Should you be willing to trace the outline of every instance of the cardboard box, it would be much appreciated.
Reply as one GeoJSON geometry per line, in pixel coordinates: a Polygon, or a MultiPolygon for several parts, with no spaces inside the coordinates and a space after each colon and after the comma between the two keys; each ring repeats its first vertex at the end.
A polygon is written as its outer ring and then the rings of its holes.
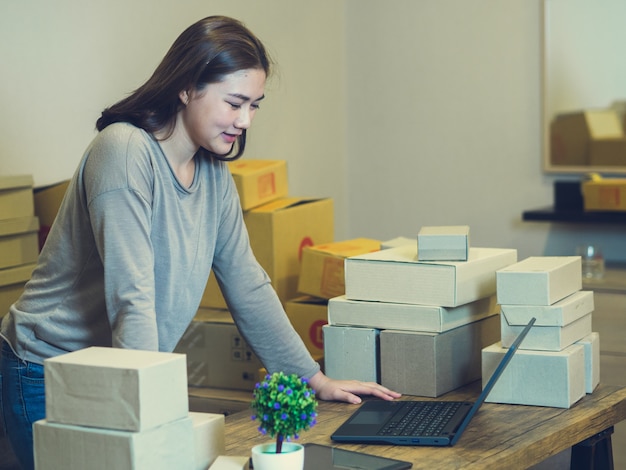
{"type": "Polygon", "coordinates": [[[229,312],[222,309],[200,308],[175,349],[176,353],[187,354],[187,373],[189,385],[199,387],[213,387],[246,390],[252,390],[257,380],[257,370],[264,366],[245,341],[239,332],[229,312]]]}
{"type": "Polygon", "coordinates": [[[281,160],[245,160],[241,159],[233,162],[229,162],[228,166],[232,175],[238,192],[241,203],[241,207],[245,211],[272,201],[281,197],[287,196],[288,192],[288,183],[286,162],[281,160]]]}
{"type": "Polygon", "coordinates": [[[45,420],[35,421],[34,426],[34,457],[36,470],[151,470],[196,469],[194,458],[194,434],[191,418],[185,417],[139,432],[133,432],[54,423],[45,420]]]}
{"type": "Polygon", "coordinates": [[[604,166],[608,167],[615,166],[622,166],[626,165],[626,137],[618,137],[614,138],[607,138],[594,140],[590,142],[590,165],[595,166],[604,166]]]}
{"type": "Polygon", "coordinates": [[[428,226],[421,228],[417,236],[418,252],[418,259],[421,261],[466,261],[468,256],[469,248],[469,226],[428,226]]]}
{"type": "MultiPolygon", "coordinates": [[[[535,323],[520,346],[521,349],[548,351],[560,351],[592,333],[592,315],[589,313],[563,326],[539,326],[535,323]]],[[[502,313],[501,322],[501,337],[502,347],[509,348],[526,325],[519,325],[517,322],[513,323],[502,313]]]]}
{"type": "MultiPolygon", "coordinates": [[[[584,347],[579,344],[574,344],[561,351],[557,352],[522,350],[517,351],[487,397],[486,402],[565,408],[569,408],[585,395],[585,360],[584,347]]],[[[508,349],[502,347],[501,343],[497,342],[483,349],[482,354],[482,383],[484,387],[508,349]]]]}
{"type": "Polygon", "coordinates": [[[230,456],[220,455],[216,460],[210,468],[210,470],[248,470],[250,457],[238,456],[230,456]]]}
{"type": "Polygon", "coordinates": [[[29,280],[36,265],[37,264],[32,264],[24,265],[0,270],[0,319],[8,312],[11,305],[20,297],[23,292],[25,284],[29,280]]]}
{"type": "Polygon", "coordinates": [[[51,227],[55,219],[65,194],[69,185],[69,179],[55,184],[34,189],[34,208],[35,214],[39,219],[40,223],[39,238],[40,249],[45,242],[51,227]]]}
{"type": "Polygon", "coordinates": [[[325,325],[323,329],[325,354],[325,374],[329,377],[334,379],[379,382],[380,372],[379,349],[379,330],[370,328],[360,328],[325,325]]]}
{"type": "Polygon", "coordinates": [[[0,176],[0,220],[34,216],[33,183],[33,179],[32,175],[16,175],[14,176],[0,176]]]}
{"type": "Polygon", "coordinates": [[[585,370],[585,390],[587,394],[591,394],[599,384],[600,380],[600,372],[601,368],[600,363],[600,335],[596,332],[592,332],[591,334],[580,340],[575,343],[584,346],[585,370]]]}
{"type": "Polygon", "coordinates": [[[496,271],[517,262],[517,253],[516,249],[483,248],[471,247],[467,261],[447,261],[427,262],[417,260],[417,243],[346,258],[345,269],[346,298],[353,300],[361,300],[455,307],[496,294],[496,271]]]}
{"type": "Polygon", "coordinates": [[[626,178],[601,178],[584,181],[582,184],[584,211],[626,211],[626,178]]]}
{"type": "Polygon", "coordinates": [[[91,347],[44,360],[46,403],[46,418],[48,422],[129,431],[144,431],[188,416],[188,403],[185,356],[181,354],[100,347],[91,347]]]}
{"type": "Polygon", "coordinates": [[[510,324],[517,325],[526,325],[532,317],[537,318],[533,327],[546,326],[564,326],[594,311],[594,295],[593,291],[585,291],[581,290],[576,292],[553,304],[548,306],[540,305],[500,305],[501,313],[506,317],[510,324]]]}
{"type": "Polygon", "coordinates": [[[344,265],[345,258],[381,250],[381,241],[367,238],[358,238],[349,240],[334,242],[307,247],[302,250],[302,257],[298,285],[298,289],[300,293],[328,299],[345,294],[344,265]]]}
{"type": "Polygon", "coordinates": [[[328,303],[326,299],[317,298],[309,296],[303,296],[290,300],[285,303],[285,310],[290,321],[296,331],[300,336],[308,350],[313,357],[319,357],[324,355],[324,348],[322,327],[328,323],[327,319],[328,303]]]}
{"type": "Polygon", "coordinates": [[[224,414],[195,412],[190,412],[188,416],[192,419],[194,439],[195,470],[206,470],[216,460],[218,456],[225,453],[225,418],[224,414]]]}
{"type": "Polygon", "coordinates": [[[391,330],[383,330],[380,334],[381,384],[402,394],[431,397],[436,397],[476,380],[481,377],[481,349],[499,339],[500,327],[500,316],[496,314],[482,320],[465,325],[443,333],[434,333],[391,330]]]}
{"type": "MultiPolygon", "coordinates": [[[[305,247],[332,242],[334,235],[334,221],[333,200],[329,198],[318,199],[304,198],[281,198],[272,202],[248,211],[244,215],[244,220],[248,229],[251,247],[258,261],[268,274],[279,297],[283,303],[299,296],[298,288],[302,251],[305,247]]],[[[212,271],[200,305],[203,307],[226,308],[226,304],[212,271]]]]}
{"type": "Polygon", "coordinates": [[[495,295],[490,297],[451,308],[426,305],[351,300],[343,296],[333,298],[328,301],[328,324],[339,326],[368,327],[370,328],[428,332],[444,332],[487,317],[499,312],[499,306],[495,303],[495,295]]]}
{"type": "Polygon", "coordinates": [[[502,305],[551,305],[581,289],[582,289],[582,268],[580,256],[534,256],[496,271],[497,295],[498,303],[502,305]]]}
{"type": "Polygon", "coordinates": [[[589,165],[590,161],[589,151],[591,142],[598,139],[615,138],[624,137],[622,127],[617,112],[610,109],[599,109],[557,115],[550,126],[551,137],[551,164],[556,165],[569,165],[584,166],[589,165]]]}
{"type": "Polygon", "coordinates": [[[39,254],[38,234],[39,224],[38,217],[28,216],[19,218],[0,220],[0,269],[22,265],[36,262],[39,254]]]}

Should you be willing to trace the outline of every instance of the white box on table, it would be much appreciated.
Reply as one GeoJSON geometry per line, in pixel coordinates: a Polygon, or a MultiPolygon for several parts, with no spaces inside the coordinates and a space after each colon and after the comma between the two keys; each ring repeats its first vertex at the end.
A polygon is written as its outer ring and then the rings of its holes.
{"type": "MultiPolygon", "coordinates": [[[[529,350],[552,351],[558,351],[562,350],[588,335],[592,333],[592,314],[589,313],[563,326],[533,326],[520,346],[520,349],[529,350]]],[[[501,324],[501,337],[502,347],[509,348],[525,326],[517,323],[511,324],[507,316],[502,313],[501,324]]]]}
{"type": "Polygon", "coordinates": [[[469,226],[426,226],[421,228],[417,235],[418,257],[419,261],[441,261],[445,260],[454,261],[466,261],[468,258],[469,246],[469,226]]]}
{"type": "Polygon", "coordinates": [[[495,301],[495,295],[455,307],[442,307],[425,305],[353,300],[347,299],[344,295],[328,300],[328,324],[335,325],[365,327],[381,329],[430,332],[442,332],[485,318],[498,312],[499,308],[495,301]]]}
{"type": "Polygon", "coordinates": [[[593,291],[584,291],[580,290],[550,305],[515,305],[503,304],[500,306],[502,314],[513,324],[518,325],[526,325],[532,317],[536,318],[535,326],[564,326],[594,311],[594,296],[593,291]]]}
{"type": "MultiPolygon", "coordinates": [[[[515,354],[487,397],[486,402],[565,408],[569,408],[585,395],[585,362],[584,347],[578,343],[558,352],[525,350],[518,349],[515,354]]],[[[501,343],[497,342],[483,349],[482,354],[482,383],[484,387],[508,349],[502,347],[501,343]]]]}
{"type": "Polygon", "coordinates": [[[499,339],[499,315],[495,314],[487,318],[441,333],[383,330],[380,335],[381,384],[400,393],[419,396],[436,397],[480,378],[481,372],[481,349],[499,339]]]}
{"type": "Polygon", "coordinates": [[[198,412],[190,412],[189,416],[192,420],[194,435],[195,470],[205,470],[216,460],[218,456],[225,453],[225,416],[222,414],[198,412]]]}
{"type": "Polygon", "coordinates": [[[585,362],[586,393],[591,394],[600,382],[600,372],[601,368],[600,363],[600,337],[598,332],[592,332],[591,334],[580,340],[575,343],[584,346],[585,362]]]}
{"type": "Polygon", "coordinates": [[[46,419],[51,422],[130,431],[142,431],[188,416],[188,397],[185,355],[170,353],[100,347],[91,347],[44,360],[46,397],[46,419]]]}
{"type": "Polygon", "coordinates": [[[372,328],[361,328],[357,327],[324,325],[322,329],[323,333],[325,374],[329,377],[335,379],[343,379],[378,382],[380,366],[379,359],[379,330],[372,328]]]}
{"type": "Polygon", "coordinates": [[[211,470],[249,470],[249,457],[237,456],[230,456],[220,455],[215,461],[209,468],[211,470]]]}
{"type": "Polygon", "coordinates": [[[502,305],[551,305],[583,288],[580,256],[534,256],[498,270],[496,274],[498,303],[502,305]]]}
{"type": "Polygon", "coordinates": [[[36,470],[173,470],[195,470],[194,451],[194,435],[191,418],[187,417],[138,432],[114,430],[92,427],[53,423],[41,419],[34,423],[34,456],[36,470]]]}

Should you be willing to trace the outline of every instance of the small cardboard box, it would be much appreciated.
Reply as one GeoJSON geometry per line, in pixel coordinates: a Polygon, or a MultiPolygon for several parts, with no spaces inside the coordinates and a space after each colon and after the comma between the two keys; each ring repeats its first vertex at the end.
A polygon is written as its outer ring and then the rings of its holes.
{"type": "Polygon", "coordinates": [[[175,352],[187,355],[187,373],[189,385],[200,387],[212,387],[245,390],[252,390],[257,380],[257,370],[264,366],[242,337],[237,328],[230,313],[223,309],[200,308],[175,349],[175,352]]]}
{"type": "Polygon", "coordinates": [[[133,432],[54,423],[46,420],[39,420],[34,423],[34,457],[36,470],[113,470],[151,470],[196,469],[194,458],[194,432],[191,418],[185,417],[139,432],[133,432]]]}
{"type": "Polygon", "coordinates": [[[216,460],[218,456],[225,453],[225,418],[224,414],[196,412],[190,412],[188,416],[192,419],[194,438],[195,470],[207,469],[216,460]]]}
{"type": "Polygon", "coordinates": [[[426,305],[354,300],[347,299],[345,295],[328,300],[328,322],[332,325],[338,325],[410,331],[433,332],[444,332],[487,317],[499,312],[500,309],[495,300],[495,295],[455,307],[450,308],[426,305]]]}
{"type": "Polygon", "coordinates": [[[43,246],[54,221],[66,192],[69,185],[69,179],[55,184],[34,189],[34,211],[40,222],[39,239],[40,248],[43,246]]]}
{"type": "Polygon", "coordinates": [[[290,321],[296,331],[300,336],[308,350],[313,357],[318,357],[323,356],[324,352],[323,334],[322,327],[328,323],[327,318],[328,301],[324,299],[307,296],[302,296],[285,302],[285,310],[290,321]]]}
{"type": "MultiPolygon", "coordinates": [[[[563,326],[539,326],[535,323],[520,346],[520,349],[547,351],[560,351],[592,333],[592,315],[589,313],[563,326]]],[[[512,323],[505,314],[502,314],[501,323],[501,337],[502,347],[509,348],[526,325],[520,325],[516,322],[512,323]]]]}
{"type": "Polygon", "coordinates": [[[303,248],[298,287],[300,293],[327,299],[345,294],[344,260],[348,257],[380,250],[381,241],[367,238],[358,238],[349,240],[334,242],[303,248]]]}
{"type": "Polygon", "coordinates": [[[582,184],[583,202],[585,211],[626,211],[626,178],[602,178],[584,181],[582,184]]]}
{"type": "Polygon", "coordinates": [[[582,269],[580,256],[533,256],[496,271],[497,299],[500,305],[551,305],[581,289],[582,289],[582,269]]]}
{"type": "Polygon", "coordinates": [[[589,165],[590,159],[589,150],[591,142],[597,139],[614,138],[619,138],[624,136],[622,128],[617,112],[610,109],[598,109],[557,115],[552,122],[550,131],[551,151],[551,163],[555,165],[569,165],[584,166],[589,165]]]}
{"type": "Polygon", "coordinates": [[[0,319],[8,312],[11,305],[19,298],[23,291],[26,283],[29,280],[36,265],[37,264],[29,264],[0,270],[0,319]]]}
{"type": "Polygon", "coordinates": [[[600,337],[598,332],[592,332],[591,334],[580,340],[575,343],[584,346],[585,366],[585,379],[586,393],[589,394],[593,393],[600,381],[600,337]]]}
{"type": "MultiPolygon", "coordinates": [[[[569,408],[585,395],[585,360],[584,347],[579,344],[574,344],[563,350],[558,352],[522,350],[517,351],[487,397],[486,402],[565,408],[569,408]]],[[[482,354],[482,383],[484,387],[508,349],[502,347],[501,343],[497,342],[483,349],[482,354]]]]}
{"type": "Polygon", "coordinates": [[[626,137],[617,137],[615,138],[608,138],[593,140],[590,144],[590,165],[595,166],[622,166],[626,165],[626,137]]]}
{"type": "Polygon", "coordinates": [[[481,349],[499,339],[500,327],[500,315],[496,314],[487,318],[441,333],[435,333],[389,330],[382,330],[380,336],[381,380],[383,385],[400,393],[419,396],[436,397],[481,378],[481,349]]]}
{"type": "Polygon", "coordinates": [[[254,208],[279,198],[287,196],[288,192],[288,184],[286,162],[282,160],[246,160],[229,161],[228,166],[232,175],[240,198],[241,206],[244,211],[254,208]]]}
{"type": "Polygon", "coordinates": [[[39,226],[39,221],[37,217],[29,216],[19,218],[0,220],[0,269],[22,265],[36,262],[39,254],[38,234],[39,226]]]}
{"type": "Polygon", "coordinates": [[[594,295],[593,291],[586,291],[580,290],[551,305],[511,305],[505,304],[500,306],[501,311],[511,325],[526,325],[533,317],[537,319],[533,327],[544,326],[564,326],[594,311],[594,295]]]}
{"type": "MultiPolygon", "coordinates": [[[[250,210],[244,214],[244,220],[248,229],[251,247],[258,261],[268,274],[279,297],[283,303],[299,296],[298,289],[302,252],[305,247],[332,242],[334,235],[334,221],[333,200],[329,198],[316,199],[291,197],[293,198],[282,198],[250,210]]],[[[226,308],[226,304],[212,271],[200,305],[203,307],[226,308]]]]}
{"type": "Polygon", "coordinates": [[[469,245],[469,226],[427,226],[421,228],[417,236],[418,252],[418,259],[421,261],[466,261],[468,257],[469,245]]]}
{"type": "Polygon", "coordinates": [[[250,457],[240,456],[232,456],[220,455],[210,467],[209,470],[249,470],[249,465],[250,457]]]}
{"type": "Polygon", "coordinates": [[[33,178],[32,175],[17,175],[13,176],[0,176],[0,220],[34,216],[33,178]]]}
{"type": "Polygon", "coordinates": [[[130,431],[144,431],[188,416],[188,403],[185,356],[181,354],[101,347],[91,347],[44,360],[46,412],[47,422],[130,431]]]}
{"type": "Polygon", "coordinates": [[[325,355],[324,353],[325,367],[325,374],[330,378],[342,380],[353,380],[379,382],[380,373],[379,348],[379,330],[371,328],[361,328],[325,325],[323,329],[325,355]]]}

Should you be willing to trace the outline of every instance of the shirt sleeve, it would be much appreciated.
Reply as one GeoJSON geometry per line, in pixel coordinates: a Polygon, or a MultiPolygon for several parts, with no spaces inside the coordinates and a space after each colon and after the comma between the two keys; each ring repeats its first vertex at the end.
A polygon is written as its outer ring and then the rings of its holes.
{"type": "Polygon", "coordinates": [[[270,372],[280,371],[297,374],[302,377],[311,377],[320,370],[320,366],[314,361],[300,337],[293,328],[275,291],[268,276],[256,259],[251,249],[237,193],[231,177],[224,198],[224,211],[220,226],[213,267],[214,272],[230,311],[242,335],[270,372]]]}
{"type": "Polygon", "coordinates": [[[83,180],[95,242],[104,270],[104,284],[106,308],[112,332],[112,346],[120,348],[159,350],[155,302],[154,255],[150,237],[152,203],[150,199],[153,174],[149,164],[148,151],[141,143],[136,133],[120,135],[114,134],[108,139],[92,149],[84,169],[83,180]],[[137,158],[137,153],[146,152],[145,158],[137,158]],[[133,152],[133,159],[127,158],[133,152]]]}

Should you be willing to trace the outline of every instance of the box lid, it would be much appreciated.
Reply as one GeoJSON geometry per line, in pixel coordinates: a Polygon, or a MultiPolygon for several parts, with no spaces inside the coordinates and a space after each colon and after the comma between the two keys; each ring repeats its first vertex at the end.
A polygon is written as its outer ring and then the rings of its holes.
{"type": "Polygon", "coordinates": [[[28,281],[31,277],[32,273],[37,264],[33,263],[19,266],[2,269],[0,269],[0,286],[6,286],[19,283],[28,281]]]}
{"type": "Polygon", "coordinates": [[[319,201],[327,198],[313,198],[291,197],[284,197],[255,208],[250,210],[251,213],[266,212],[275,212],[296,206],[302,204],[319,201]]]}
{"type": "Polygon", "coordinates": [[[31,216],[25,216],[27,217],[22,217],[10,219],[0,220],[0,236],[4,236],[23,233],[37,232],[39,229],[39,218],[31,216]]]}
{"type": "Polygon", "coordinates": [[[31,187],[34,185],[33,175],[6,175],[4,176],[0,176],[0,191],[4,190],[31,187]]]}
{"type": "Polygon", "coordinates": [[[369,252],[379,251],[382,243],[378,240],[366,238],[356,238],[353,239],[322,244],[306,247],[305,250],[313,250],[335,255],[346,257],[369,252]]]}

